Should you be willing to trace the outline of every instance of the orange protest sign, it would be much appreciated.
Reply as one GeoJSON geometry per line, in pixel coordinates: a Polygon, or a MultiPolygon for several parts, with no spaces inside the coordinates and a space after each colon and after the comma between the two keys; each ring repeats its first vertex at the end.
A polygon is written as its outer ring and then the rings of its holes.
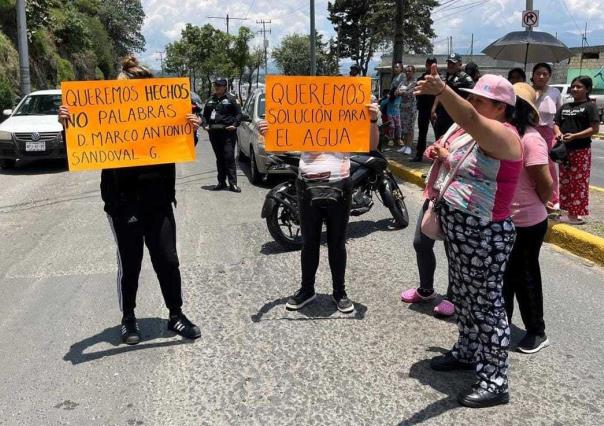
{"type": "Polygon", "coordinates": [[[300,76],[268,76],[266,82],[266,105],[265,118],[269,124],[265,140],[265,148],[267,152],[289,151],[369,152],[370,147],[370,116],[366,105],[371,103],[371,80],[367,77],[322,77],[300,76]]]}
{"type": "Polygon", "coordinates": [[[185,78],[162,78],[160,79],[143,79],[100,81],[63,82],[61,86],[62,92],[62,104],[68,107],[70,118],[66,127],[66,141],[69,167],[70,171],[92,170],[191,161],[195,159],[193,127],[186,119],[186,115],[191,113],[191,97],[189,80],[185,78]]]}

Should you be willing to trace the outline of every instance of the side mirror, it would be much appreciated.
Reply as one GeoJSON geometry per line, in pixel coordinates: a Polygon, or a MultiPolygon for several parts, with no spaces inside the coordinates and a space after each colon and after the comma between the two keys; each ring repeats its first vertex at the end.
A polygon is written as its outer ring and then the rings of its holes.
{"type": "Polygon", "coordinates": [[[241,119],[241,121],[246,122],[250,122],[251,124],[252,120],[251,117],[247,114],[243,113],[241,119]]]}
{"type": "Polygon", "coordinates": [[[13,110],[11,109],[7,109],[3,110],[3,115],[6,116],[10,116],[13,112],[13,110]]]}

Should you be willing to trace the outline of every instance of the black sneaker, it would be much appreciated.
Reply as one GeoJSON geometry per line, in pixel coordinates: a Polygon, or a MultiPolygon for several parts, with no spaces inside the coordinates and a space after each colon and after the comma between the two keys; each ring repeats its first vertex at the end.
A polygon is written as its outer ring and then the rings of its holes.
{"type": "Polygon", "coordinates": [[[123,343],[130,345],[135,345],[141,342],[141,335],[140,330],[135,317],[131,316],[132,317],[123,317],[121,325],[121,334],[123,343]]]}
{"type": "Polygon", "coordinates": [[[240,193],[241,191],[240,187],[239,187],[235,184],[231,184],[229,187],[229,191],[237,193],[240,193]]]}
{"type": "Polygon", "coordinates": [[[440,371],[467,370],[473,370],[475,367],[473,363],[462,362],[456,359],[451,353],[452,352],[448,352],[444,355],[435,357],[430,361],[430,366],[433,370],[440,371]]]}
{"type": "Polygon", "coordinates": [[[549,341],[546,335],[542,336],[530,333],[527,333],[520,341],[517,348],[519,352],[529,354],[533,354],[550,345],[549,341]]]}
{"type": "Polygon", "coordinates": [[[316,297],[314,289],[310,289],[300,288],[296,293],[289,298],[286,304],[286,310],[298,310],[302,308],[307,304],[313,301],[316,297]]]}
{"type": "Polygon", "coordinates": [[[338,310],[343,313],[350,313],[354,311],[354,306],[351,300],[347,297],[346,292],[342,294],[336,294],[332,295],[332,299],[336,305],[338,310]]]}
{"type": "Polygon", "coordinates": [[[168,323],[168,329],[175,332],[183,337],[190,339],[195,339],[201,336],[200,328],[196,325],[191,322],[184,314],[180,314],[175,316],[171,316],[168,323]]]}
{"type": "Polygon", "coordinates": [[[464,406],[472,408],[484,408],[509,403],[509,393],[505,392],[496,394],[488,391],[478,386],[474,386],[470,392],[463,392],[459,393],[457,398],[459,403],[464,406]]]}

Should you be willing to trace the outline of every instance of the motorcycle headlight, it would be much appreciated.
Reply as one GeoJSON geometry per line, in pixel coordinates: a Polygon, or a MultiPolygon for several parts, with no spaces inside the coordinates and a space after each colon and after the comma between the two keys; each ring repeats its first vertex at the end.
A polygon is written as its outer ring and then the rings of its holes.
{"type": "Polygon", "coordinates": [[[0,141],[12,141],[12,135],[10,132],[4,131],[0,131],[0,141]]]}

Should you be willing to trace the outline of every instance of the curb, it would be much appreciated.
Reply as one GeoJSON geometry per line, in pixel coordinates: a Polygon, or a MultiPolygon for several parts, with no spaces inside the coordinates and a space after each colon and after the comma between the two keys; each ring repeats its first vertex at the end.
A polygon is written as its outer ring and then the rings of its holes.
{"type": "MultiPolygon", "coordinates": [[[[575,228],[569,225],[549,221],[548,230],[545,241],[556,245],[574,254],[592,261],[597,264],[604,266],[604,238],[598,237],[584,231],[575,228]]],[[[425,185],[422,173],[408,168],[393,160],[388,160],[390,169],[395,175],[404,180],[423,188],[425,185]]]]}

